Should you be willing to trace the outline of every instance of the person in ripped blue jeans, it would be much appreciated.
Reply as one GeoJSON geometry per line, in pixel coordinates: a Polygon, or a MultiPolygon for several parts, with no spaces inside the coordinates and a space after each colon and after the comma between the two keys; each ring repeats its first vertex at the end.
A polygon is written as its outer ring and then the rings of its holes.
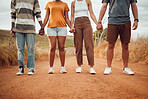
{"type": "MultiPolygon", "coordinates": [[[[34,74],[35,60],[34,52],[35,38],[35,32],[36,34],[35,27],[35,17],[36,17],[41,27],[42,25],[41,12],[38,0],[11,0],[11,16],[12,22],[11,33],[12,37],[15,37],[16,41],[18,57],[19,69],[19,71],[15,74],[19,75],[24,74],[24,70],[25,66],[24,61],[24,52],[25,40],[28,50],[27,68],[29,68],[29,72],[28,73],[29,75],[34,74]]],[[[43,35],[44,35],[44,30],[42,27],[40,34],[43,35]]]]}

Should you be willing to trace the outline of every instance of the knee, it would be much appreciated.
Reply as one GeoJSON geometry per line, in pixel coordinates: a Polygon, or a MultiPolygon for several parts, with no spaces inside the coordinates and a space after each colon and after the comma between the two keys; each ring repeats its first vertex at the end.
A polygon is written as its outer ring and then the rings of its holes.
{"type": "Polygon", "coordinates": [[[109,43],[108,48],[109,49],[114,49],[115,43],[109,43]]]}
{"type": "Polygon", "coordinates": [[[64,51],[64,46],[58,46],[59,51],[64,51]]]}
{"type": "Polygon", "coordinates": [[[30,53],[34,52],[34,47],[28,47],[28,53],[30,53]]]}
{"type": "Polygon", "coordinates": [[[122,44],[122,49],[124,50],[128,50],[128,44],[122,44]]]}
{"type": "Polygon", "coordinates": [[[56,46],[52,46],[50,50],[51,52],[55,52],[56,48],[56,46]]]}
{"type": "Polygon", "coordinates": [[[34,55],[34,47],[29,47],[28,50],[28,57],[30,57],[34,55]]]}
{"type": "Polygon", "coordinates": [[[24,52],[24,48],[20,47],[18,47],[17,50],[19,52],[24,52]]]}

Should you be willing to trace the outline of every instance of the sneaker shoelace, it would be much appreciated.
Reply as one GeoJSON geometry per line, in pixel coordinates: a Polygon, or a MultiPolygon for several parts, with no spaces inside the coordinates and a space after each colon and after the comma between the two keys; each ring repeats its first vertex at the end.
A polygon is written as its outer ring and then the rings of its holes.
{"type": "Polygon", "coordinates": [[[19,72],[22,72],[22,68],[19,68],[19,72]]]}
{"type": "Polygon", "coordinates": [[[29,72],[34,72],[34,70],[32,69],[30,69],[29,72]]]}
{"type": "Polygon", "coordinates": [[[125,69],[129,72],[131,72],[131,69],[128,67],[125,69]]]}
{"type": "Polygon", "coordinates": [[[106,69],[108,72],[112,69],[110,67],[106,67],[106,69]]]}

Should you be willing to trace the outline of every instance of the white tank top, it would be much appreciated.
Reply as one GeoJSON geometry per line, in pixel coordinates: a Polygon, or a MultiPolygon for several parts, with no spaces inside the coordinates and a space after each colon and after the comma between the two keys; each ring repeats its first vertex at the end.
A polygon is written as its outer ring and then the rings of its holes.
{"type": "Polygon", "coordinates": [[[76,0],[75,5],[75,18],[79,17],[83,17],[84,16],[88,17],[88,8],[87,4],[85,0],[79,1],[76,0]]]}

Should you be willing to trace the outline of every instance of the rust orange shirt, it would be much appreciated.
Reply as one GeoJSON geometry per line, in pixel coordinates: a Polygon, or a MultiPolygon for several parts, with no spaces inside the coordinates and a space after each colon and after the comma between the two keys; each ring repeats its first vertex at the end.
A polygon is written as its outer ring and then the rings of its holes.
{"type": "Polygon", "coordinates": [[[58,2],[60,3],[53,1],[52,2],[48,2],[45,8],[47,11],[47,8],[50,12],[49,20],[48,27],[64,27],[68,26],[66,25],[66,21],[64,16],[64,12],[67,11],[69,11],[68,5],[67,4],[63,2],[58,2]]]}

